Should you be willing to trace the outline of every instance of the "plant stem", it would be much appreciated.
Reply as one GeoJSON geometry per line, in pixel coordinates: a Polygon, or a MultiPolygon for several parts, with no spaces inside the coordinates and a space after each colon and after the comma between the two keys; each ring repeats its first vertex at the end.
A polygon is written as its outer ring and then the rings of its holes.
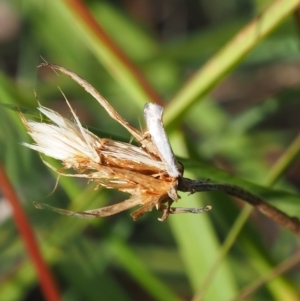
{"type": "Polygon", "coordinates": [[[299,219],[295,217],[291,217],[285,213],[261,199],[260,197],[249,192],[240,187],[234,185],[219,183],[215,183],[205,180],[193,180],[186,178],[181,178],[179,182],[178,189],[180,191],[193,193],[197,192],[208,191],[220,191],[232,196],[237,197],[242,200],[247,202],[258,210],[263,214],[275,222],[295,233],[298,236],[300,236],[300,223],[299,219]]]}

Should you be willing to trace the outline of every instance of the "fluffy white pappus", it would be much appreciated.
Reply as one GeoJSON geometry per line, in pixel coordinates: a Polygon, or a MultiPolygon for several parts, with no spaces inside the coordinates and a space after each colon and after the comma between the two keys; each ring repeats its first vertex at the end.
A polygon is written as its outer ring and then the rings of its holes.
{"type": "Polygon", "coordinates": [[[22,143],[26,146],[50,157],[61,160],[65,162],[69,162],[73,160],[74,157],[80,157],[88,159],[96,163],[100,163],[100,157],[96,150],[101,144],[101,139],[87,130],[83,128],[77,117],[71,107],[70,108],[76,123],[70,121],[54,111],[43,106],[39,106],[38,109],[44,115],[53,123],[48,123],[32,121],[31,120],[27,121],[24,117],[22,119],[28,130],[28,132],[35,142],[35,144],[22,143]]]}

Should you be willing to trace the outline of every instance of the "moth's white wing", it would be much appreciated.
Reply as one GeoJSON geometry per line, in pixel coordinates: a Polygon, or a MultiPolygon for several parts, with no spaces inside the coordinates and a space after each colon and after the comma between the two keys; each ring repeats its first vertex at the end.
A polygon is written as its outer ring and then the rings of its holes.
{"type": "Polygon", "coordinates": [[[171,177],[177,178],[180,174],[176,165],[176,161],[163,125],[162,118],[163,112],[163,108],[157,104],[149,103],[144,106],[144,116],[147,126],[149,132],[152,140],[156,147],[160,155],[161,160],[166,164],[166,168],[168,173],[171,177]]]}

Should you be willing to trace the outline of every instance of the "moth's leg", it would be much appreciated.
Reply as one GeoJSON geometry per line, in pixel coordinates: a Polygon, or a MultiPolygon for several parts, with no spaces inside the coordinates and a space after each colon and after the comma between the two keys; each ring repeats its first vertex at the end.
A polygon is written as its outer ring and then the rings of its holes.
{"type": "Polygon", "coordinates": [[[212,206],[208,206],[197,208],[193,208],[175,207],[169,208],[169,213],[171,214],[175,214],[188,213],[197,214],[209,211],[212,209],[212,206]]]}
{"type": "Polygon", "coordinates": [[[161,218],[158,218],[158,220],[162,222],[166,220],[171,212],[170,211],[171,206],[173,202],[173,200],[169,198],[163,202],[167,202],[167,206],[162,204],[163,203],[157,203],[156,206],[157,210],[159,210],[163,212],[163,214],[161,218]]]}

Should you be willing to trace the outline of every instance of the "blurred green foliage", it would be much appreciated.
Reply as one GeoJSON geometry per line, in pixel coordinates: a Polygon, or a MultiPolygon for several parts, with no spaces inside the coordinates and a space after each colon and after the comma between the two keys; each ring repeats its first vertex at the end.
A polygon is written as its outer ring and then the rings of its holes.
{"type": "MultiPolygon", "coordinates": [[[[212,204],[213,210],[202,215],[171,216],[165,223],[158,222],[159,213],[153,211],[134,223],[127,212],[100,220],[82,220],[37,210],[32,205],[32,201],[43,201],[55,206],[77,211],[100,207],[125,199],[125,195],[103,189],[94,190],[95,185],[71,178],[60,178],[58,188],[49,197],[57,178],[41,161],[38,154],[19,144],[30,139],[14,108],[18,107],[31,110],[28,115],[36,115],[34,89],[41,103],[69,117],[70,113],[57,86],[61,88],[76,111],[81,121],[102,134],[128,141],[131,139],[82,88],[63,75],[58,76],[50,70],[35,68],[43,59],[68,68],[87,80],[106,98],[121,115],[138,128],[144,125],[142,114],[143,105],[151,99],[133,76],[130,69],[117,60],[102,41],[96,38],[74,13],[67,1],[31,0],[1,0],[1,9],[11,18],[6,19],[8,37],[0,36],[1,47],[0,52],[0,102],[7,104],[0,107],[0,157],[29,217],[42,249],[43,255],[52,268],[59,283],[64,300],[190,300],[205,282],[226,238],[242,209],[241,203],[219,193],[205,193],[188,196],[181,194],[180,206],[198,207],[204,204],[212,204]]],[[[273,1],[191,1],[184,3],[141,1],[139,6],[136,2],[85,1],[88,8],[110,37],[141,71],[157,92],[166,102],[166,124],[175,153],[185,165],[185,175],[191,178],[207,179],[239,185],[259,195],[291,215],[300,216],[299,179],[299,162],[295,161],[297,153],[286,152],[299,130],[299,100],[300,72],[298,26],[293,16],[296,1],[283,1],[258,22],[273,1]],[[245,30],[238,40],[232,38],[254,18],[262,32],[253,40],[245,30]],[[275,172],[272,168],[281,156],[286,156],[285,165],[275,172]],[[273,184],[268,178],[278,183],[272,188],[263,186],[273,184]],[[211,65],[204,65],[209,60],[211,65]]],[[[219,269],[210,280],[204,300],[230,300],[244,288],[295,254],[300,245],[297,237],[255,212],[244,226],[240,224],[240,234],[234,238],[233,246],[218,265],[219,269]]],[[[0,257],[0,300],[42,300],[35,272],[9,214],[5,216],[1,216],[0,257]]],[[[267,282],[246,300],[299,300],[299,266],[286,274],[267,282]]]]}

